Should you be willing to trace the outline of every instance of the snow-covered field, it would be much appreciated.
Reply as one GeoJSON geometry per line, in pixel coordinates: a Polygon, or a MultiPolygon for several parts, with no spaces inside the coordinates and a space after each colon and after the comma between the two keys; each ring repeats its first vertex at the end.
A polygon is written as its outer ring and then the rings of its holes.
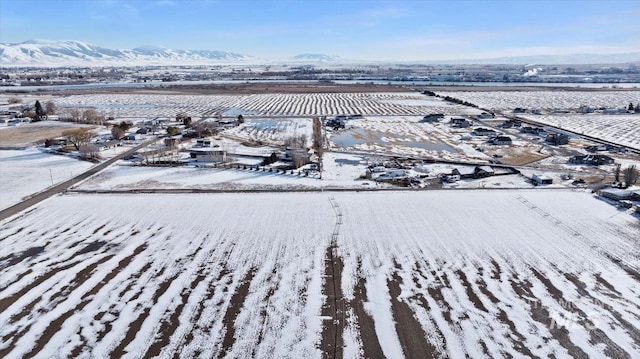
{"type": "Polygon", "coordinates": [[[55,99],[56,105],[61,108],[77,107],[81,108],[94,107],[105,116],[122,117],[174,117],[180,113],[195,117],[210,116],[215,113],[230,114],[246,114],[266,116],[305,116],[351,114],[376,115],[425,115],[429,113],[459,114],[464,113],[481,113],[478,111],[413,92],[405,93],[351,93],[283,94],[225,95],[176,95],[144,94],[96,94],[67,96],[55,99]]]}
{"type": "Polygon", "coordinates": [[[325,153],[323,179],[319,180],[317,172],[312,172],[309,176],[299,175],[297,171],[284,173],[256,171],[248,169],[232,169],[181,167],[154,167],[130,166],[123,163],[111,167],[83,182],[77,188],[84,191],[101,190],[170,189],[242,190],[302,190],[328,188],[388,188],[392,185],[379,184],[373,181],[358,179],[366,172],[367,161],[360,156],[336,153],[325,153]]]}
{"type": "Polygon", "coordinates": [[[0,176],[2,187],[0,194],[0,209],[6,208],[19,202],[24,197],[43,190],[52,185],[52,179],[54,184],[68,180],[74,175],[78,175],[94,165],[85,161],[81,161],[64,156],[45,153],[35,148],[31,148],[24,150],[0,150],[0,176]]]}
{"type": "Polygon", "coordinates": [[[488,160],[488,156],[475,150],[468,142],[459,140],[462,135],[468,135],[471,129],[455,129],[444,123],[420,123],[422,116],[381,116],[347,121],[347,129],[331,133],[329,137],[331,149],[342,151],[359,151],[367,153],[377,152],[392,155],[406,156],[429,157],[451,160],[459,160],[463,158],[471,159],[488,160]]]}
{"type": "Polygon", "coordinates": [[[231,128],[224,131],[224,136],[233,136],[237,138],[282,145],[286,139],[305,135],[309,146],[311,145],[312,131],[312,118],[288,119],[272,119],[266,118],[264,119],[248,119],[237,127],[231,128]]]}
{"type": "Polygon", "coordinates": [[[575,132],[599,138],[633,148],[640,149],[640,114],[616,115],[590,114],[557,114],[545,116],[529,115],[521,115],[521,117],[575,132]]]}
{"type": "Polygon", "coordinates": [[[65,195],[41,203],[29,212],[0,222],[0,356],[5,358],[34,357],[262,357],[320,358],[327,343],[336,343],[345,357],[523,357],[640,357],[640,292],[638,220],[587,193],[564,191],[477,191],[412,192],[168,195],[65,195]],[[337,298],[327,297],[325,281],[334,281],[337,298]],[[333,321],[326,307],[338,307],[333,321]],[[333,266],[326,262],[333,252],[333,266]]]}
{"type": "Polygon", "coordinates": [[[544,90],[540,91],[527,90],[523,91],[472,91],[438,92],[440,96],[449,96],[473,103],[483,108],[491,109],[499,111],[512,110],[517,107],[531,109],[577,109],[584,105],[593,108],[627,108],[630,102],[635,105],[640,102],[640,90],[626,91],[560,91],[544,90]]]}

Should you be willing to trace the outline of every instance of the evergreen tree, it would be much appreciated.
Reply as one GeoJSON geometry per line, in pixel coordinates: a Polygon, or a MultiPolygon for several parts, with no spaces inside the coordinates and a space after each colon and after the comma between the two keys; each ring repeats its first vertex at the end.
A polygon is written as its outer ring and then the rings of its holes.
{"type": "Polygon", "coordinates": [[[44,109],[40,103],[39,100],[36,100],[35,105],[35,109],[37,118],[39,119],[42,117],[46,116],[46,113],[44,109]]]}

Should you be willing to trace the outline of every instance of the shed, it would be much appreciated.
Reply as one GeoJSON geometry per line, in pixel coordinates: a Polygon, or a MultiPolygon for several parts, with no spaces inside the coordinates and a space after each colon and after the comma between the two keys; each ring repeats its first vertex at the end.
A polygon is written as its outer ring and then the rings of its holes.
{"type": "Polygon", "coordinates": [[[490,166],[477,166],[475,169],[475,177],[477,178],[481,178],[493,176],[495,173],[494,169],[490,166]]]}
{"type": "Polygon", "coordinates": [[[422,120],[419,122],[425,122],[429,123],[438,122],[439,120],[444,118],[444,115],[440,113],[434,113],[436,114],[431,114],[424,116],[422,120]]]}
{"type": "Polygon", "coordinates": [[[551,184],[553,183],[553,179],[547,175],[533,174],[532,177],[532,179],[536,185],[540,185],[551,184]]]}
{"type": "Polygon", "coordinates": [[[605,188],[600,191],[600,194],[604,197],[615,200],[619,201],[622,200],[627,200],[631,199],[635,197],[635,195],[634,191],[617,188],[605,188]]]}
{"type": "Polygon", "coordinates": [[[510,145],[512,144],[512,140],[510,137],[506,136],[497,136],[496,138],[492,140],[492,143],[495,145],[510,145]]]}
{"type": "Polygon", "coordinates": [[[473,134],[477,136],[487,136],[491,137],[496,136],[496,132],[492,129],[482,128],[477,128],[473,130],[472,134],[473,134]]]}
{"type": "Polygon", "coordinates": [[[460,176],[460,178],[475,178],[476,172],[476,167],[464,166],[458,166],[460,167],[455,167],[451,172],[452,177],[453,176],[460,176]]]}

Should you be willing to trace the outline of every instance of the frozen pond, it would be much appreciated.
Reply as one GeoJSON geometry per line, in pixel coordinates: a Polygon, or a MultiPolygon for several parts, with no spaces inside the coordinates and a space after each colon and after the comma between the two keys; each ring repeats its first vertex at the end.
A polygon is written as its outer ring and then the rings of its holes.
{"type": "Polygon", "coordinates": [[[430,151],[445,151],[453,153],[459,152],[455,148],[443,142],[433,140],[429,141],[409,140],[409,141],[397,138],[389,137],[394,135],[378,131],[359,128],[353,128],[331,136],[331,141],[338,147],[346,148],[356,146],[362,144],[373,144],[383,146],[400,146],[418,148],[430,151]]]}

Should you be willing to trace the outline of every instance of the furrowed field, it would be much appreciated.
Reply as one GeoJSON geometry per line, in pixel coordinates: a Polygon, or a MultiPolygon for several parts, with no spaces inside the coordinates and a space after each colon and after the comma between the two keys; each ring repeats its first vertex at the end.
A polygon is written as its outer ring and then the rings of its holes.
{"type": "Polygon", "coordinates": [[[30,357],[293,357],[331,357],[336,351],[346,357],[475,357],[528,356],[633,358],[640,355],[640,276],[637,220],[584,192],[554,191],[448,191],[372,193],[294,193],[179,195],[63,195],[0,223],[0,356],[7,358],[30,357]]]}

